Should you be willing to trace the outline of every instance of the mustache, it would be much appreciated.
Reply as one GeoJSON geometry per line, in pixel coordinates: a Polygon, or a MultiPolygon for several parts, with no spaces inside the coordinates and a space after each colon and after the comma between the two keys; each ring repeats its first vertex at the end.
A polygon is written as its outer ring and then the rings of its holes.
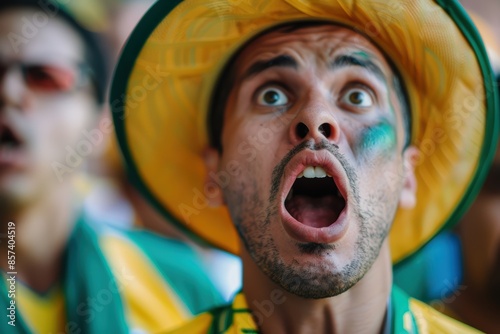
{"type": "Polygon", "coordinates": [[[284,171],[289,162],[299,153],[307,149],[313,151],[325,150],[332,154],[341,164],[347,175],[351,189],[355,190],[354,193],[356,194],[357,175],[353,167],[342,153],[340,153],[338,145],[331,143],[328,140],[324,139],[320,142],[316,143],[312,140],[302,142],[289,151],[276,167],[273,170],[271,180],[270,203],[272,203],[277,198],[284,171]]]}

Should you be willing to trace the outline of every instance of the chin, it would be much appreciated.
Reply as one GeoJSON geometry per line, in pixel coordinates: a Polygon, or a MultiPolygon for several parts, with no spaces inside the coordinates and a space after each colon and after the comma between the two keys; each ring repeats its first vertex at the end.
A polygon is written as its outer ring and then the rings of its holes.
{"type": "Polygon", "coordinates": [[[362,258],[357,257],[347,260],[340,259],[338,254],[332,257],[333,246],[302,244],[298,246],[295,254],[281,258],[272,257],[272,253],[266,254],[270,257],[256,257],[256,263],[265,274],[276,284],[288,292],[303,298],[314,299],[328,298],[339,295],[353,287],[366,273],[369,269],[369,263],[364,262],[362,258]]]}
{"type": "Polygon", "coordinates": [[[303,298],[312,299],[320,299],[333,297],[339,295],[352,288],[363,276],[361,273],[357,273],[341,271],[322,271],[315,273],[301,268],[301,270],[291,270],[285,277],[287,278],[275,282],[288,292],[303,298]]]}

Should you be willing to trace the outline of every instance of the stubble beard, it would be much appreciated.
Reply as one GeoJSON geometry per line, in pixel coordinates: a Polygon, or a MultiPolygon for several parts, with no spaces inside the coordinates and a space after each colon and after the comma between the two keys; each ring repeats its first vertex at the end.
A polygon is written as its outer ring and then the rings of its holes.
{"type": "MultiPolygon", "coordinates": [[[[225,192],[225,196],[231,215],[244,246],[256,264],[269,279],[290,293],[304,298],[317,299],[336,296],[350,289],[368,272],[377,258],[383,243],[387,236],[397,207],[397,200],[391,197],[391,201],[380,202],[380,196],[366,196],[367,200],[361,201],[356,187],[351,187],[354,193],[349,204],[351,211],[350,216],[354,219],[349,223],[357,225],[359,232],[355,245],[356,251],[354,257],[348,264],[340,268],[333,268],[321,260],[331,252],[335,252],[335,245],[313,244],[296,244],[302,254],[315,254],[317,260],[299,264],[296,259],[285,263],[271,234],[271,224],[280,222],[279,211],[280,202],[274,197],[272,189],[268,199],[264,200],[259,197],[260,193],[257,178],[228,187],[225,192]]],[[[347,172],[350,181],[353,185],[357,179],[353,169],[349,168],[347,172]]],[[[274,179],[278,173],[273,173],[273,184],[281,182],[274,179]]],[[[259,175],[259,173],[248,173],[247,175],[259,175]]]]}

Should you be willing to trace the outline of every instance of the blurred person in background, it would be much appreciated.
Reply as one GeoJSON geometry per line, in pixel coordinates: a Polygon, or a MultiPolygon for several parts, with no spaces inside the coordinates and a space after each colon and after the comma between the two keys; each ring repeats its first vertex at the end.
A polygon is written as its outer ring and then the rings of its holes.
{"type": "Polygon", "coordinates": [[[201,268],[196,254],[182,243],[165,239],[144,231],[124,231],[88,218],[82,211],[85,182],[80,181],[86,157],[102,143],[103,133],[111,132],[111,120],[101,118],[106,88],[107,58],[97,35],[84,28],[95,18],[88,14],[100,7],[98,2],[61,2],[30,0],[5,1],[0,2],[0,225],[2,236],[0,243],[1,258],[0,307],[3,311],[0,333],[120,333],[157,331],[178,325],[204,309],[218,304],[222,300],[201,268]],[[15,261],[8,260],[8,250],[15,253],[15,261]],[[15,226],[14,238],[8,230],[15,226]]]}
{"type": "MultiPolygon", "coordinates": [[[[194,242],[190,238],[162,216],[140,193],[132,183],[123,163],[115,137],[112,132],[106,139],[105,149],[101,156],[101,163],[100,175],[104,176],[86,199],[85,207],[87,212],[98,219],[112,222],[119,225],[143,227],[167,237],[183,241],[196,251],[202,260],[205,270],[225,300],[229,300],[241,286],[241,262],[239,258],[231,254],[194,242]],[[219,275],[222,271],[225,275],[219,275]]],[[[133,29],[139,20],[155,1],[151,0],[111,0],[108,6],[109,20],[106,32],[111,46],[111,53],[116,58],[133,29]]],[[[105,117],[110,117],[107,113],[105,117]]]]}
{"type": "MultiPolygon", "coordinates": [[[[431,304],[439,310],[459,320],[488,333],[500,333],[500,170],[500,149],[498,149],[483,187],[473,203],[454,230],[446,230],[441,233],[412,258],[395,267],[395,282],[413,296],[431,304]]],[[[497,88],[500,92],[500,35],[495,33],[482,17],[472,13],[470,14],[484,41],[493,70],[496,76],[497,88]]]]}

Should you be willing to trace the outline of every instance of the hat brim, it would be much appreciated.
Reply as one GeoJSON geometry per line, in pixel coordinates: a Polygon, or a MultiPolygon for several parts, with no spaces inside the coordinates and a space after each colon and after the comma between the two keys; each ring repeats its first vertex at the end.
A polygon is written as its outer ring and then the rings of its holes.
{"type": "MultiPolygon", "coordinates": [[[[207,204],[211,189],[205,189],[206,170],[202,158],[203,151],[208,147],[207,116],[214,88],[223,68],[234,53],[248,41],[262,31],[287,22],[310,20],[323,20],[351,27],[373,41],[394,63],[404,80],[412,113],[412,142],[421,152],[416,168],[418,186],[416,207],[411,210],[398,209],[390,235],[391,250],[394,263],[402,260],[417,250],[443,228],[457,221],[471,203],[482,184],[496,147],[498,118],[496,111],[498,100],[494,87],[494,81],[483,44],[473,24],[458,2],[425,0],[402,2],[355,1],[343,0],[324,2],[297,0],[195,1],[158,1],[141,20],[126,44],[115,72],[110,98],[118,140],[132,180],[157,209],[168,219],[193,237],[235,254],[239,253],[239,241],[226,207],[212,208],[207,204]]],[[[388,183],[399,176],[384,174],[388,183]]]]}

